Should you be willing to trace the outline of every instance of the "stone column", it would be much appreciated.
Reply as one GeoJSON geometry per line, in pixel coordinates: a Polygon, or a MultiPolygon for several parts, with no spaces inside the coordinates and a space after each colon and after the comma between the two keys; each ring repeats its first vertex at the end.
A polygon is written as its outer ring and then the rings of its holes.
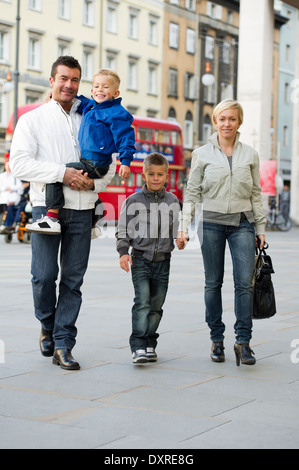
{"type": "Polygon", "coordinates": [[[294,104],[293,127],[293,146],[292,163],[291,186],[291,217],[293,221],[296,225],[299,225],[299,9],[297,15],[297,28],[296,51],[296,64],[295,79],[292,84],[292,91],[291,98],[294,104]]]}
{"type": "Polygon", "coordinates": [[[254,147],[258,152],[261,159],[269,159],[271,156],[271,138],[270,134],[271,120],[272,77],[273,47],[274,11],[273,4],[273,0],[240,0],[239,54],[238,77],[238,99],[244,108],[244,123],[240,129],[241,135],[241,141],[254,147]]]}

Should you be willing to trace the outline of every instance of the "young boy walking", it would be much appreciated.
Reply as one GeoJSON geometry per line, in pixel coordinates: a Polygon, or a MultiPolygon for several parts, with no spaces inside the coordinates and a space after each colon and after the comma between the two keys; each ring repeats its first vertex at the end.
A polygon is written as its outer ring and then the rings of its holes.
{"type": "MultiPolygon", "coordinates": [[[[112,154],[118,152],[121,164],[119,175],[125,179],[130,176],[130,165],[135,152],[135,134],[132,125],[133,117],[121,104],[119,96],[120,78],[116,73],[109,69],[101,69],[93,76],[92,100],[80,95],[77,112],[83,115],[78,136],[82,157],[80,161],[67,163],[66,166],[81,170],[93,179],[102,178],[106,175],[112,162],[112,154]]],[[[61,182],[46,185],[46,198],[47,214],[42,218],[34,223],[25,225],[28,231],[53,235],[60,234],[61,229],[58,217],[59,210],[63,208],[65,202],[61,182]]],[[[94,215],[93,224],[98,219],[94,215]]],[[[93,234],[92,238],[97,237],[93,234]]]]}
{"type": "Polygon", "coordinates": [[[176,196],[166,191],[165,186],[169,178],[168,163],[165,157],[158,153],[151,153],[144,161],[142,177],[145,183],[141,191],[128,197],[122,207],[116,234],[117,242],[117,250],[120,256],[120,267],[127,272],[131,269],[132,277],[135,293],[134,304],[132,310],[132,333],[129,340],[133,358],[133,363],[137,364],[157,361],[156,347],[159,335],[157,331],[163,314],[163,307],[168,289],[171,253],[174,248],[174,240],[178,227],[178,215],[180,211],[180,205],[176,196]]]}

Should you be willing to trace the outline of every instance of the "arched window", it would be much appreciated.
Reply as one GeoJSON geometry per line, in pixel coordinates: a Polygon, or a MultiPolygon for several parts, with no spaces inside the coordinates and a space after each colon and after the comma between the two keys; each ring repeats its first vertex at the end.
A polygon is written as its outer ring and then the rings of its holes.
{"type": "Polygon", "coordinates": [[[168,120],[175,121],[176,121],[176,112],[174,108],[172,106],[169,110],[168,116],[168,120]]]}

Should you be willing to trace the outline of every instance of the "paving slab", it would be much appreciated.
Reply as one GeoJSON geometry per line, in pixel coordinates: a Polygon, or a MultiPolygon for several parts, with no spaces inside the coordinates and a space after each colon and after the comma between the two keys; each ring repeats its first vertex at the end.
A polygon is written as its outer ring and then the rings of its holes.
{"type": "Polygon", "coordinates": [[[233,348],[234,343],[233,282],[230,257],[227,251],[225,277],[223,291],[224,320],[226,325],[225,342],[226,363],[220,364],[211,363],[209,331],[205,322],[204,293],[204,273],[200,250],[196,244],[183,252],[175,251],[173,255],[169,289],[159,333],[158,360],[157,364],[133,365],[128,340],[131,331],[131,308],[134,294],[130,276],[119,268],[115,244],[113,227],[107,227],[103,237],[93,241],[89,266],[83,287],[83,302],[77,325],[78,335],[74,355],[81,365],[81,371],[67,372],[52,364],[50,359],[41,356],[38,345],[40,326],[33,314],[30,274],[31,249],[29,245],[20,244],[15,237],[10,245],[0,238],[0,379],[0,449],[54,449],[62,447],[68,449],[98,449],[104,453],[138,450],[177,450],[195,452],[200,449],[295,449],[299,447],[299,244],[299,227],[285,233],[270,231],[267,235],[275,271],[273,278],[275,288],[278,313],[271,319],[254,322],[252,345],[257,361],[255,367],[236,366],[233,348]]]}

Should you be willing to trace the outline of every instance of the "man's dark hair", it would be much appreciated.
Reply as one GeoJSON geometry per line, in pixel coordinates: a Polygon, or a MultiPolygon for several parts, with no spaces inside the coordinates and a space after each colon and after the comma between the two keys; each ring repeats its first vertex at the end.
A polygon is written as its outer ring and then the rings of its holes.
{"type": "Polygon", "coordinates": [[[51,77],[55,79],[55,76],[57,72],[57,68],[59,65],[63,65],[69,68],[74,69],[78,69],[80,72],[80,77],[81,79],[82,70],[78,60],[71,56],[61,56],[57,58],[57,59],[53,64],[51,70],[51,77]]]}

